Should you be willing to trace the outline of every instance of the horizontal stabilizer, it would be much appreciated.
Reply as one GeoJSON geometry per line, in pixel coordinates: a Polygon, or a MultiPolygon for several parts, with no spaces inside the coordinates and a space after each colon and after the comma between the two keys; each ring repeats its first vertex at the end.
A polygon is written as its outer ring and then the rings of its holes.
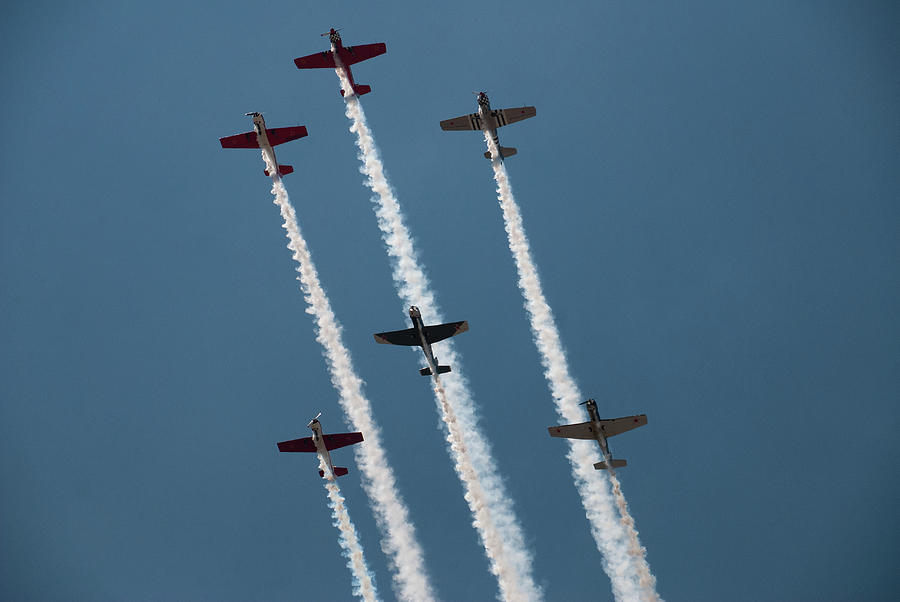
{"type": "MultiPolygon", "coordinates": [[[[438,365],[437,370],[438,374],[443,374],[451,372],[451,367],[446,365],[438,365]]],[[[431,371],[430,367],[426,367],[419,370],[420,374],[423,376],[428,376],[432,375],[432,371],[431,371]]]]}
{"type": "MultiPolygon", "coordinates": [[[[334,469],[334,473],[336,477],[342,476],[348,474],[348,470],[347,468],[335,466],[334,469]]],[[[324,478],[325,474],[323,470],[319,470],[319,475],[324,478]]]]}
{"type": "MultiPolygon", "coordinates": [[[[512,147],[498,147],[502,158],[505,158],[517,154],[517,149],[512,147]]],[[[489,151],[484,153],[485,158],[491,159],[491,154],[489,151]]]]}
{"type": "MultiPolygon", "coordinates": [[[[371,88],[369,85],[359,84],[354,85],[354,91],[357,96],[360,96],[371,92],[371,88]]],[[[345,94],[345,90],[341,89],[341,95],[344,96],[345,94]]]]}
{"type": "MultiPolygon", "coordinates": [[[[283,176],[292,173],[294,170],[292,166],[288,165],[279,165],[278,167],[280,175],[283,176]]],[[[268,170],[264,170],[265,175],[270,175],[268,170]]]]}
{"type": "MultiPolygon", "coordinates": [[[[613,469],[625,467],[627,465],[627,461],[624,459],[611,459],[610,463],[613,469]]],[[[607,463],[604,460],[593,465],[595,469],[601,470],[608,469],[607,463]]]]}

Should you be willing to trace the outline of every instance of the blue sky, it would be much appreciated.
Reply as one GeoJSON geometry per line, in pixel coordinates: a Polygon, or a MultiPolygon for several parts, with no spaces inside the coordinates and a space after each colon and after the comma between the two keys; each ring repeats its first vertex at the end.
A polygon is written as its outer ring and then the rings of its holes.
{"type": "MultiPolygon", "coordinates": [[[[439,430],[437,413],[417,356],[373,343],[371,333],[406,327],[332,71],[298,72],[291,60],[327,47],[320,33],[341,26],[347,44],[385,41],[389,52],[354,69],[356,80],[374,88],[362,103],[445,316],[471,323],[456,347],[535,560],[533,569],[549,600],[613,598],[564,458],[564,444],[545,433],[557,419],[530,335],[480,135],[440,131],[437,121],[476,110],[471,90],[487,90],[495,106],[536,105],[538,116],[500,131],[502,144],[520,149],[506,164],[574,375],[607,417],[647,412],[649,425],[612,441],[613,452],[630,462],[620,476],[662,597],[672,600],[881,600],[896,597],[900,329],[898,319],[898,12],[891,3],[661,2],[485,3],[227,3],[31,3],[3,10],[3,125],[0,237],[0,480],[0,591],[6,600],[349,599],[350,585],[313,458],[278,455],[274,442],[308,434],[305,425],[318,411],[328,432],[346,428],[304,305],[258,152],[221,150],[217,138],[251,129],[245,111],[264,110],[269,126],[306,124],[310,137],[277,148],[279,160],[296,168],[285,182],[385,438],[438,594],[445,600],[492,599],[496,592],[439,430]]],[[[340,482],[383,597],[394,599],[379,537],[349,451],[334,456],[352,469],[340,482]]]]}

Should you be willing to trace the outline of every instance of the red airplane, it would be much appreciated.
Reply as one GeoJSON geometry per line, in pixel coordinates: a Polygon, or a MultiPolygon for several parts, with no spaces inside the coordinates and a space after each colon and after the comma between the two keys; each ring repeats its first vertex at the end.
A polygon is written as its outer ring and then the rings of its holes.
{"type": "MultiPolygon", "coordinates": [[[[254,131],[221,138],[220,142],[223,148],[260,148],[268,154],[273,164],[277,165],[279,174],[283,176],[293,172],[293,167],[289,165],[278,165],[274,151],[272,147],[286,142],[307,136],[307,130],[305,126],[297,126],[267,129],[263,116],[258,111],[245,114],[253,117],[254,131]]],[[[265,175],[272,175],[265,169],[265,175]]]]}
{"type": "MultiPolygon", "coordinates": [[[[335,55],[344,68],[352,87],[354,93],[358,96],[371,92],[371,86],[355,83],[351,72],[350,65],[366,60],[385,53],[387,46],[383,43],[378,43],[344,47],[338,30],[331,28],[329,32],[321,35],[330,37],[332,47],[330,51],[324,51],[296,59],[294,61],[298,69],[325,68],[337,68],[335,55]]],[[[341,89],[341,95],[345,95],[345,90],[341,89]]]]}
{"type": "Polygon", "coordinates": [[[342,476],[348,474],[348,469],[344,467],[333,466],[329,451],[338,448],[363,442],[363,434],[358,432],[335,434],[323,434],[321,424],[318,419],[321,415],[321,411],[307,426],[313,431],[314,436],[293,440],[276,443],[280,452],[311,452],[318,453],[323,459],[330,472],[327,476],[324,470],[319,470],[320,477],[329,478],[342,476]]]}

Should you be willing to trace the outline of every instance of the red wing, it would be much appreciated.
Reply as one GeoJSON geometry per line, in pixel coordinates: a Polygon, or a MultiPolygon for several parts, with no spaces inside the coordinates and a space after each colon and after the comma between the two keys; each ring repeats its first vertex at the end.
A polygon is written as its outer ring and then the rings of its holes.
{"type": "Polygon", "coordinates": [[[277,444],[279,451],[284,452],[316,452],[317,450],[311,436],[304,438],[281,442],[277,444]]]}
{"type": "Polygon", "coordinates": [[[266,131],[268,139],[271,145],[275,146],[286,142],[304,137],[309,135],[305,126],[290,126],[292,127],[275,128],[267,129],[266,131]]]}
{"type": "Polygon", "coordinates": [[[374,57],[386,53],[386,45],[383,43],[370,44],[346,47],[341,54],[341,60],[346,65],[351,65],[374,57]]]}
{"type": "Polygon", "coordinates": [[[220,138],[220,142],[223,148],[259,148],[255,131],[253,131],[226,137],[220,138]]]}
{"type": "Polygon", "coordinates": [[[331,434],[322,435],[327,450],[331,450],[358,443],[364,440],[361,432],[352,432],[354,433],[331,434]]]}
{"type": "Polygon", "coordinates": [[[323,68],[334,68],[336,67],[333,56],[332,51],[324,51],[318,53],[294,59],[295,64],[298,69],[323,68]]]}

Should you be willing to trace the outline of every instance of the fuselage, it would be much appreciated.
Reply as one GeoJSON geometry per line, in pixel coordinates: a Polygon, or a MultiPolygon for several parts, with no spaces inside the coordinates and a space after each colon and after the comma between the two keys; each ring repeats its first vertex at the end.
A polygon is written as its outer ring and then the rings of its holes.
{"type": "Polygon", "coordinates": [[[488,96],[483,92],[479,92],[477,99],[482,126],[483,130],[489,134],[497,147],[499,153],[499,139],[494,122],[488,96]]]}
{"type": "Polygon", "coordinates": [[[322,428],[320,423],[317,419],[313,419],[308,425],[313,433],[312,438],[317,450],[317,452],[323,459],[332,475],[334,475],[334,468],[330,456],[330,454],[324,442],[322,434],[322,428]]]}
{"type": "Polygon", "coordinates": [[[339,32],[333,29],[329,33],[333,54],[336,60],[343,68],[351,85],[351,91],[355,91],[356,87],[350,66],[345,61],[345,59],[347,52],[343,46],[339,32]]]}
{"type": "Polygon", "coordinates": [[[592,399],[588,399],[585,403],[591,421],[592,431],[596,434],[596,438],[604,456],[608,457],[611,455],[609,451],[606,436],[605,438],[604,428],[602,424],[596,402],[592,399]]]}
{"type": "Polygon", "coordinates": [[[268,139],[264,117],[258,112],[248,113],[252,117],[259,147],[268,154],[276,168],[278,165],[274,150],[268,139]]]}
{"type": "Polygon", "coordinates": [[[433,354],[431,344],[427,341],[424,330],[424,326],[419,309],[415,306],[411,306],[409,312],[413,327],[417,332],[419,336],[421,346],[425,355],[426,359],[433,374],[436,374],[437,361],[433,354]]]}

